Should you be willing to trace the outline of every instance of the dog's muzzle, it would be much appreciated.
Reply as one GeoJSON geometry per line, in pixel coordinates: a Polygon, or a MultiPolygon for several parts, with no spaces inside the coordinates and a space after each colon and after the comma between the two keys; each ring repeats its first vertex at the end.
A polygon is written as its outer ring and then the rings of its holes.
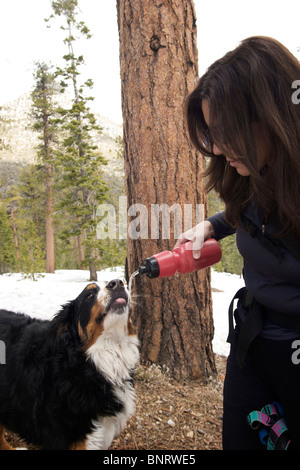
{"type": "Polygon", "coordinates": [[[110,281],[105,287],[105,288],[110,296],[110,299],[108,305],[107,310],[111,310],[112,309],[117,312],[122,313],[124,308],[127,307],[128,303],[128,295],[125,289],[124,284],[121,280],[117,279],[110,281]]]}

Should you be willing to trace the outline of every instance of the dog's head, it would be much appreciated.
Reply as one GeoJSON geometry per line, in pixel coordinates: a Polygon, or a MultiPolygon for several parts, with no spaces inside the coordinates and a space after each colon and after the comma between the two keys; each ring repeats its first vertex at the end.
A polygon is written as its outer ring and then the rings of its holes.
{"type": "Polygon", "coordinates": [[[114,279],[106,284],[102,290],[96,283],[88,284],[77,298],[64,306],[61,312],[57,315],[56,320],[57,331],[60,333],[74,331],[79,339],[83,350],[90,348],[102,334],[110,335],[115,338],[119,336],[130,335],[134,334],[133,328],[131,322],[128,317],[129,307],[129,295],[122,281],[118,279],[114,279]]]}

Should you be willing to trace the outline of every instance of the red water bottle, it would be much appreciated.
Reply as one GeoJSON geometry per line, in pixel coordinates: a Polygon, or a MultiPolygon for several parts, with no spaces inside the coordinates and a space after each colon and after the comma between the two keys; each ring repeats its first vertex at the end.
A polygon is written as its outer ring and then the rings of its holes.
{"type": "Polygon", "coordinates": [[[194,259],[193,256],[192,241],[189,241],[180,245],[172,251],[163,251],[146,259],[138,269],[140,274],[145,274],[150,278],[160,278],[172,276],[177,272],[182,273],[188,273],[211,266],[219,262],[222,256],[221,248],[217,241],[213,239],[207,239],[204,243],[201,249],[200,259],[194,259]]]}

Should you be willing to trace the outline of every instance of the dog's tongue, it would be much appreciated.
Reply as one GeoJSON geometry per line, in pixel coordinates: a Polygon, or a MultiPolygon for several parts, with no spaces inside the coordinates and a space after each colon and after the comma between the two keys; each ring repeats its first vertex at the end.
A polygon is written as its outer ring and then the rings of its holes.
{"type": "Polygon", "coordinates": [[[117,298],[114,303],[121,304],[126,304],[126,302],[127,302],[125,298],[119,297],[121,298],[117,298]]]}

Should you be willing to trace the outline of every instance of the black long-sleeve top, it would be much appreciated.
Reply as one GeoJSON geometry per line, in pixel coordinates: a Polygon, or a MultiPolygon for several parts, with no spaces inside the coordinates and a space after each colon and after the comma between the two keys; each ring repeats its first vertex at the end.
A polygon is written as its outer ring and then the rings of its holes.
{"type": "MultiPolygon", "coordinates": [[[[300,315],[300,262],[285,248],[281,246],[277,248],[281,255],[280,259],[264,247],[257,237],[253,237],[241,227],[236,228],[236,240],[238,249],[244,260],[244,278],[246,287],[249,291],[260,304],[276,312],[296,315],[300,315]]],[[[232,227],[227,224],[224,218],[224,213],[222,212],[208,218],[213,226],[216,240],[219,240],[235,232],[232,227]]],[[[297,335],[269,322],[266,322],[263,334],[267,337],[274,339],[292,337],[297,335]]],[[[251,200],[243,214],[257,227],[262,228],[264,222],[262,212],[256,209],[253,202],[251,200]]],[[[265,225],[265,236],[270,235],[276,231],[275,227],[271,225],[265,225]]],[[[245,315],[240,304],[238,308],[241,317],[245,315]]]]}

